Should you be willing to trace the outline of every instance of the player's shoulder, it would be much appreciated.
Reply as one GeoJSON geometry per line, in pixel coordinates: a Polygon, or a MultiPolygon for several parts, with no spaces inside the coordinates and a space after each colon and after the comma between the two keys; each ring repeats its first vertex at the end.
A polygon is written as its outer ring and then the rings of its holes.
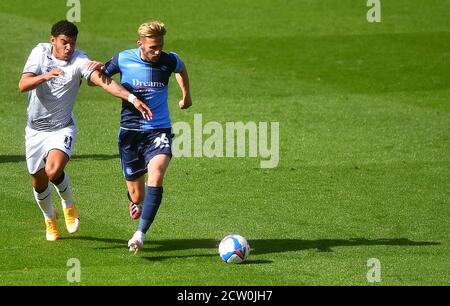
{"type": "Polygon", "coordinates": [[[179,57],[179,56],[176,52],[172,51],[169,51],[167,54],[172,57],[180,58],[179,57]]]}
{"type": "Polygon", "coordinates": [[[164,52],[164,50],[161,55],[161,56],[166,58],[170,60],[177,59],[179,58],[178,54],[173,51],[164,52]]]}
{"type": "Polygon", "coordinates": [[[89,59],[89,57],[86,52],[85,52],[82,50],[77,49],[73,52],[75,53],[71,56],[75,59],[89,59]]]}
{"type": "Polygon", "coordinates": [[[47,54],[51,53],[51,44],[49,43],[39,43],[33,48],[32,52],[37,53],[47,54]]]}
{"type": "Polygon", "coordinates": [[[140,61],[139,49],[129,49],[118,52],[114,57],[113,55],[112,61],[116,63],[119,67],[123,67],[133,65],[133,66],[137,65],[140,61]]]}
{"type": "Polygon", "coordinates": [[[74,52],[70,61],[70,64],[75,66],[78,67],[84,67],[86,63],[90,61],[90,59],[87,54],[83,51],[78,49],[77,48],[74,52]]]}
{"type": "Polygon", "coordinates": [[[135,48],[133,49],[129,49],[121,51],[117,54],[117,56],[123,59],[130,59],[139,58],[139,49],[135,48]]]}
{"type": "Polygon", "coordinates": [[[163,51],[160,58],[162,63],[166,63],[170,64],[175,65],[180,61],[178,54],[172,51],[166,52],[163,51]]]}
{"type": "Polygon", "coordinates": [[[160,62],[161,65],[166,65],[171,68],[172,72],[180,72],[184,64],[183,63],[177,53],[176,53],[172,51],[167,52],[169,53],[163,52],[161,53],[160,62]]]}

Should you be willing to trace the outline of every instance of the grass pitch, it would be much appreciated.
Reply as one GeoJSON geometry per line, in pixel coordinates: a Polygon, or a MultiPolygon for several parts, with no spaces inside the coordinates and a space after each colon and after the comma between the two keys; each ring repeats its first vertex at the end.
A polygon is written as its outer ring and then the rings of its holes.
{"type": "MultiPolygon", "coordinates": [[[[135,46],[135,32],[140,23],[149,19],[160,19],[168,25],[165,50],[175,50],[185,62],[189,71],[194,106],[185,113],[176,108],[180,95],[176,83],[172,80],[169,100],[173,122],[193,122],[194,114],[202,114],[203,122],[280,122],[280,161],[275,169],[260,169],[261,158],[173,158],[166,177],[163,204],[148,234],[144,249],[134,257],[125,246],[137,226],[128,216],[126,189],[121,172],[116,141],[120,114],[120,102],[97,88],[82,86],[75,109],[79,133],[74,155],[67,168],[81,216],[80,232],[68,235],[60,218],[61,240],[51,243],[45,241],[43,218],[34,200],[24,158],[24,138],[26,94],[18,94],[17,85],[26,58],[36,43],[48,41],[51,24],[66,17],[65,1],[45,1],[0,2],[1,99],[0,118],[0,285],[368,285],[369,258],[377,258],[381,267],[381,285],[448,285],[450,281],[450,209],[450,34],[448,2],[410,0],[382,1],[380,23],[368,23],[366,1],[347,0],[257,1],[134,1],[132,7],[124,7],[121,1],[81,1],[78,46],[96,60],[106,61],[116,52],[135,46]],[[232,231],[248,238],[252,251],[246,265],[228,265],[221,262],[216,249],[221,238],[232,231]],[[80,283],[70,283],[67,279],[69,258],[77,258],[81,266],[80,283]]],[[[61,211],[58,199],[54,193],[55,206],[61,211]]]]}

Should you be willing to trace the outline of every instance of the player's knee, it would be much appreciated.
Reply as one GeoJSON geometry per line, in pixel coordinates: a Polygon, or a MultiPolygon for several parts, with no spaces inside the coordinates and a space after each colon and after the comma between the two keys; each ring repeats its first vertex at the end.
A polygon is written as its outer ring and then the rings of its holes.
{"type": "Polygon", "coordinates": [[[52,181],[57,180],[61,175],[63,171],[63,169],[59,169],[61,168],[55,165],[46,165],[45,170],[46,173],[49,180],[52,181]]]}
{"type": "Polygon", "coordinates": [[[164,172],[160,171],[153,171],[151,175],[149,175],[148,180],[148,186],[162,186],[164,177],[164,172]]]}

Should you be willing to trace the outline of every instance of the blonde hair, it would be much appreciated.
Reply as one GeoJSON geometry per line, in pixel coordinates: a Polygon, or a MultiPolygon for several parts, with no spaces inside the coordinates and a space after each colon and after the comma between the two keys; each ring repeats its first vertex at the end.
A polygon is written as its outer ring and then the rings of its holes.
{"type": "Polygon", "coordinates": [[[149,21],[140,25],[137,32],[139,40],[140,38],[149,37],[163,37],[166,33],[166,29],[164,23],[163,23],[159,21],[149,21]]]}

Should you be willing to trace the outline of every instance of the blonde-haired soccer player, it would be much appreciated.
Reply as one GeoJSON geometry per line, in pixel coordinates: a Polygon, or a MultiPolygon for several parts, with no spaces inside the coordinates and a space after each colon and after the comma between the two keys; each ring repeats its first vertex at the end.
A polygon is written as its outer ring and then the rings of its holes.
{"type": "Polygon", "coordinates": [[[166,30],[164,24],[158,21],[151,21],[143,24],[138,29],[137,48],[123,51],[115,55],[105,66],[103,71],[108,77],[120,72],[122,85],[132,92],[148,105],[153,114],[153,119],[149,121],[143,120],[135,110],[125,103],[122,104],[121,121],[119,135],[119,150],[123,174],[126,181],[130,203],[129,207],[131,218],[136,219],[140,218],[138,228],[127,244],[131,251],[137,251],[143,247],[144,237],[155,217],[162,200],[163,188],[163,179],[172,155],[171,147],[172,141],[171,123],[168,105],[168,90],[169,78],[173,72],[183,95],[178,107],[185,109],[192,106],[188,75],[186,67],[177,54],[173,52],[162,52],[166,30]],[[144,180],[147,172],[148,178],[144,180]]]}
{"type": "Polygon", "coordinates": [[[82,78],[87,79],[91,85],[98,85],[114,96],[130,101],[143,116],[150,118],[152,113],[145,104],[120,85],[95,70],[101,69],[103,65],[99,62],[91,61],[84,52],[75,49],[78,30],[74,24],[63,19],[53,25],[51,31],[51,43],[40,43],[32,51],[24,67],[22,76],[18,85],[21,92],[28,92],[27,124],[25,133],[26,159],[28,170],[31,175],[34,196],[44,216],[46,227],[46,239],[50,241],[57,240],[60,236],[56,220],[57,216],[52,203],[49,181],[56,187],[61,200],[67,231],[72,234],[79,229],[79,214],[76,206],[73,201],[69,177],[64,169],[72,154],[77,134],[74,116],[72,112],[82,78]]]}

